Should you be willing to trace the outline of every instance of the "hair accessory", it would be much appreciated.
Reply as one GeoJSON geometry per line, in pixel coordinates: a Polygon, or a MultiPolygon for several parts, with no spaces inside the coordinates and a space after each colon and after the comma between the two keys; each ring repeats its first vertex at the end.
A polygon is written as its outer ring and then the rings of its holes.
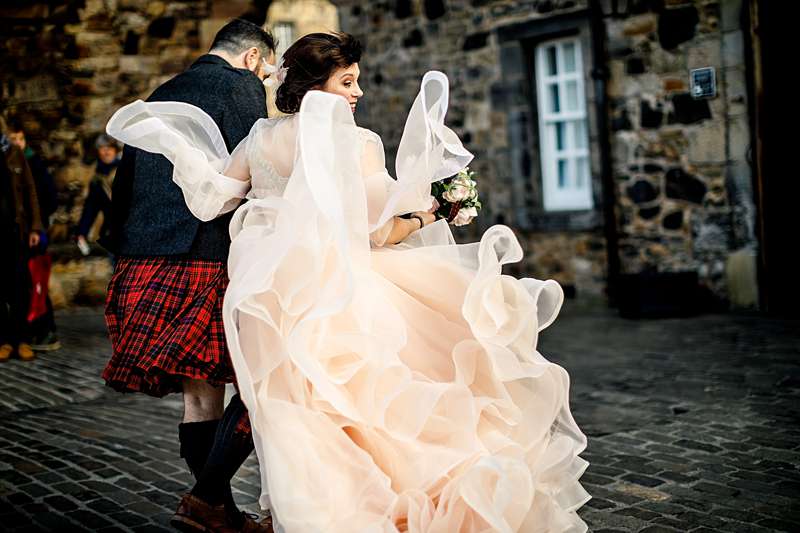
{"type": "Polygon", "coordinates": [[[275,90],[285,81],[288,71],[288,67],[283,66],[284,61],[283,56],[277,66],[276,66],[269,63],[262,57],[267,74],[269,75],[263,82],[266,87],[271,87],[275,90]]]}

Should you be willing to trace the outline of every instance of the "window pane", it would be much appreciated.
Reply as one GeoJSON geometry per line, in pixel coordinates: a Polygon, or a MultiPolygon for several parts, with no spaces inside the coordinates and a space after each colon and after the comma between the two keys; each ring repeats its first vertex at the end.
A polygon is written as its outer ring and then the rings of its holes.
{"type": "Polygon", "coordinates": [[[589,129],[584,88],[584,67],[581,62],[581,42],[578,38],[566,39],[560,38],[540,45],[536,50],[536,59],[534,79],[536,85],[541,173],[543,184],[543,202],[545,210],[554,211],[591,209],[593,204],[591,194],[592,182],[590,156],[589,129]]]}
{"type": "Polygon", "coordinates": [[[561,151],[565,149],[566,126],[566,122],[555,122],[555,127],[556,143],[555,141],[556,150],[561,151]]]}
{"type": "Polygon", "coordinates": [[[548,86],[550,109],[550,113],[557,113],[561,111],[561,108],[559,96],[558,84],[551,84],[548,86]]]}
{"type": "Polygon", "coordinates": [[[579,109],[578,104],[578,90],[577,81],[573,80],[568,82],[567,80],[565,89],[566,91],[566,109],[570,111],[574,111],[579,109]]]}
{"type": "Polygon", "coordinates": [[[557,165],[558,189],[564,189],[567,187],[568,179],[568,163],[566,159],[558,159],[557,165]]]}
{"type": "Polygon", "coordinates": [[[576,186],[579,189],[583,189],[587,187],[589,182],[589,162],[587,157],[582,157],[577,159],[576,186]]]}
{"type": "Polygon", "coordinates": [[[583,119],[572,122],[574,135],[573,140],[574,147],[578,149],[583,149],[587,148],[587,142],[588,138],[586,128],[586,121],[587,120],[583,119]]]}
{"type": "Polygon", "coordinates": [[[557,64],[557,49],[555,46],[551,46],[546,49],[547,63],[547,71],[548,75],[553,76],[558,73],[557,64]]]}
{"type": "Polygon", "coordinates": [[[573,41],[568,43],[564,44],[563,48],[564,64],[564,72],[575,72],[576,68],[575,44],[573,41]]]}

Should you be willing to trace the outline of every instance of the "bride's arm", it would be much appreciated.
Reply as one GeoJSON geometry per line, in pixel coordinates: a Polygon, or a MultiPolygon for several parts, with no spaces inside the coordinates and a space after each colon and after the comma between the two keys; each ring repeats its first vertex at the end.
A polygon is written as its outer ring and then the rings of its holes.
{"type": "Polygon", "coordinates": [[[246,148],[249,138],[245,138],[228,158],[210,162],[199,150],[187,149],[178,151],[174,161],[173,180],[181,189],[187,206],[194,216],[203,221],[209,221],[237,208],[250,189],[250,174],[246,154],[246,148]]]}
{"type": "MultiPolygon", "coordinates": [[[[389,190],[393,180],[386,170],[383,148],[378,139],[370,138],[366,141],[362,156],[361,164],[366,193],[370,223],[380,214],[388,198],[389,190]]],[[[415,218],[406,219],[395,215],[370,233],[370,241],[372,245],[378,247],[400,243],[412,233],[421,229],[420,221],[415,218]]],[[[427,212],[418,211],[412,214],[421,216],[426,225],[435,221],[435,216],[427,212]]]]}
{"type": "Polygon", "coordinates": [[[244,182],[249,182],[251,178],[249,164],[249,159],[247,155],[250,140],[256,130],[255,125],[250,134],[241,141],[234,150],[222,173],[227,177],[235,179],[244,182]]]}
{"type": "MultiPolygon", "coordinates": [[[[391,229],[381,244],[376,245],[382,246],[400,243],[406,239],[410,234],[421,229],[420,221],[416,218],[412,218],[408,219],[400,217],[393,217],[391,229]]],[[[435,216],[427,212],[415,212],[414,215],[420,216],[426,225],[435,221],[435,216]]],[[[371,235],[371,240],[375,243],[377,235],[371,235]]]]}

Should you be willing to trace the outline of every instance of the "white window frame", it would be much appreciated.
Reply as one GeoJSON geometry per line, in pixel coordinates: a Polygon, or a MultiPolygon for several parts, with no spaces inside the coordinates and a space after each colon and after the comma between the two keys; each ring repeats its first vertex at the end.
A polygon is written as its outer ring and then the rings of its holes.
{"type": "Polygon", "coordinates": [[[591,165],[588,116],[586,106],[583,64],[580,38],[576,36],[545,41],[537,46],[535,52],[535,72],[536,76],[543,200],[545,211],[587,210],[593,208],[591,165]],[[565,47],[571,44],[574,48],[574,72],[565,72],[565,47]],[[567,86],[573,82],[576,89],[576,109],[566,110],[567,98],[567,86]],[[548,52],[553,47],[556,51],[556,75],[550,75],[548,52]],[[560,110],[553,111],[551,87],[556,87],[560,110]],[[561,150],[557,145],[557,130],[562,123],[561,150]],[[563,161],[564,174],[559,172],[559,161],[563,161]]]}

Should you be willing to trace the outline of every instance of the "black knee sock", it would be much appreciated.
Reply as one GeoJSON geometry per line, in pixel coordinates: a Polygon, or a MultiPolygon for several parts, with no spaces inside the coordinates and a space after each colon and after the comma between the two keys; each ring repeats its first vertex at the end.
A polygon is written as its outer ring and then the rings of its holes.
{"type": "Polygon", "coordinates": [[[216,433],[220,420],[216,419],[207,421],[185,423],[179,424],[180,456],[185,460],[193,476],[197,478],[204,467],[214,443],[216,433]]]}
{"type": "Polygon", "coordinates": [[[246,415],[246,409],[237,393],[231,400],[225,411],[217,429],[214,442],[204,467],[197,477],[197,482],[190,493],[213,505],[218,505],[225,502],[230,494],[230,481],[243,463],[254,449],[252,436],[235,431],[242,417],[246,415]]]}
{"type": "MultiPolygon", "coordinates": [[[[204,468],[214,444],[220,421],[220,419],[207,421],[186,423],[179,424],[180,455],[185,461],[196,480],[204,468]]],[[[232,496],[230,484],[226,483],[224,489],[224,501],[227,509],[234,514],[238,512],[237,508],[232,496]]]]}

